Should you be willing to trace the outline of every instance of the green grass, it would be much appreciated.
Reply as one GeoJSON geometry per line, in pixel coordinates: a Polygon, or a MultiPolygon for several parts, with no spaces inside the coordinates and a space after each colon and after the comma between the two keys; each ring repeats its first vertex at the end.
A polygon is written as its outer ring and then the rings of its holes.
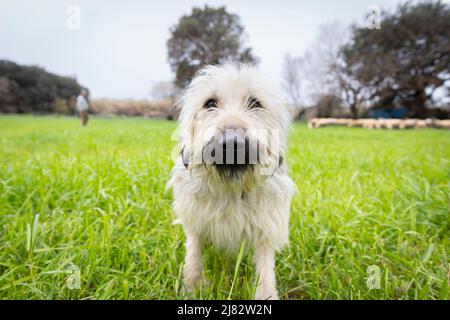
{"type": "MultiPolygon", "coordinates": [[[[184,252],[184,235],[180,226],[172,225],[171,194],[164,189],[172,164],[170,153],[176,143],[170,137],[176,125],[172,122],[143,119],[92,119],[88,127],[82,128],[76,118],[54,117],[0,116],[0,299],[182,299],[191,296],[182,289],[181,270],[184,252]],[[77,266],[81,272],[81,289],[68,289],[67,280],[77,266]]],[[[449,246],[450,132],[441,130],[372,131],[354,128],[329,128],[310,130],[297,123],[292,130],[287,159],[292,177],[299,189],[291,209],[290,246],[277,255],[277,276],[281,299],[449,299],[449,246]],[[369,290],[366,284],[367,268],[373,265],[380,269],[380,288],[369,290]]],[[[227,256],[208,246],[205,251],[206,274],[210,282],[194,294],[201,299],[251,298],[254,291],[253,282],[254,270],[250,254],[227,256]]]]}

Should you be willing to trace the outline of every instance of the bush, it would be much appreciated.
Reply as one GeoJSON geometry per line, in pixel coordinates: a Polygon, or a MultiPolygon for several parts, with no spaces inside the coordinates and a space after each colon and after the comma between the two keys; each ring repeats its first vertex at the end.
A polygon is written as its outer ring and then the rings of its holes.
{"type": "Polygon", "coordinates": [[[61,113],[66,114],[73,113],[75,108],[74,99],[78,94],[82,88],[76,79],[56,75],[48,72],[44,69],[36,66],[22,66],[7,60],[0,60],[0,112],[5,113],[24,113],[28,112],[39,113],[61,113]]]}
{"type": "Polygon", "coordinates": [[[178,112],[172,106],[174,102],[172,99],[165,99],[156,101],[138,100],[131,100],[133,99],[125,100],[102,99],[98,100],[93,100],[91,103],[91,111],[95,114],[105,116],[110,116],[114,115],[123,116],[139,116],[172,119],[177,118],[178,112]]]}

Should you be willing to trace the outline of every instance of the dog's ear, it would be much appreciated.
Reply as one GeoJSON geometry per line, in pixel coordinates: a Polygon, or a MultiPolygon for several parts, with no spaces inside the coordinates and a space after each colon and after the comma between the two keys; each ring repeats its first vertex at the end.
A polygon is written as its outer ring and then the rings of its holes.
{"type": "Polygon", "coordinates": [[[185,151],[185,146],[183,146],[180,153],[182,160],[183,163],[186,169],[188,169],[189,163],[189,157],[188,152],[185,151]]]}

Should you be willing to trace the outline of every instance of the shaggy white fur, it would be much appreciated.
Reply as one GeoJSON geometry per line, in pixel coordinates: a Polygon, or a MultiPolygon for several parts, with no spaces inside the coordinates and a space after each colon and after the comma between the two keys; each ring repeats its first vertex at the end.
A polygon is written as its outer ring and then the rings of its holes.
{"type": "Polygon", "coordinates": [[[202,275],[201,243],[205,241],[211,242],[218,247],[233,251],[244,241],[255,248],[255,261],[258,278],[256,299],[278,299],[274,269],[274,253],[288,242],[289,211],[291,199],[296,190],[295,186],[288,176],[284,160],[288,132],[290,125],[290,116],[285,107],[278,99],[276,94],[254,67],[246,65],[226,65],[224,66],[208,66],[199,71],[185,93],[180,104],[182,108],[179,121],[181,154],[176,161],[169,184],[173,188],[174,200],[173,206],[178,222],[182,225],[187,237],[184,271],[184,281],[189,288],[200,282],[202,275]],[[205,164],[201,157],[205,146],[230,128],[242,129],[248,137],[258,142],[259,162],[234,175],[222,175],[213,164],[205,164]],[[205,109],[205,102],[213,98],[216,104],[214,108],[205,109]],[[258,109],[251,106],[248,101],[259,101],[258,109]]]}

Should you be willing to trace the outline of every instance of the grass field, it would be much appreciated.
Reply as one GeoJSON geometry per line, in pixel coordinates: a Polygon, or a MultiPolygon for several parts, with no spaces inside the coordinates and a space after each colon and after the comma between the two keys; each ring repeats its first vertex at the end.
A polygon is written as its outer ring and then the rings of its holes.
{"type": "MultiPolygon", "coordinates": [[[[176,143],[170,139],[176,123],[145,119],[93,119],[87,128],[82,128],[76,118],[54,117],[0,116],[0,299],[182,299],[191,296],[182,289],[181,270],[184,253],[184,235],[180,226],[172,226],[171,195],[165,188],[172,164],[170,153],[176,143]],[[70,281],[80,274],[80,289],[70,281]]],[[[310,130],[297,123],[292,130],[287,160],[292,177],[299,189],[299,194],[294,198],[291,211],[290,246],[277,256],[277,276],[281,299],[449,299],[450,169],[450,131],[436,130],[373,131],[354,128],[329,128],[310,130]],[[370,290],[366,284],[369,265],[380,269],[380,288],[370,290]]],[[[241,261],[235,256],[227,257],[208,246],[205,251],[206,273],[210,283],[194,293],[197,299],[248,299],[254,294],[252,254],[245,254],[241,261]]]]}

